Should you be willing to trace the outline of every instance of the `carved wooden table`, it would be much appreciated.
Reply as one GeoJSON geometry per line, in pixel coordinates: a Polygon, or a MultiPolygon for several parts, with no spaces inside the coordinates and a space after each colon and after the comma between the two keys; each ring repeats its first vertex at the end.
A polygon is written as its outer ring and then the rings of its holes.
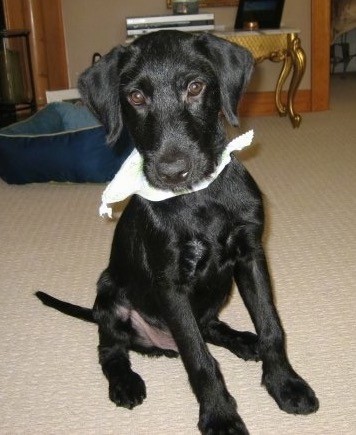
{"type": "Polygon", "coordinates": [[[257,64],[267,59],[276,62],[284,62],[279,76],[277,82],[275,93],[275,101],[278,112],[282,116],[288,115],[292,123],[293,127],[299,127],[301,120],[301,115],[294,112],[294,98],[305,71],[306,61],[306,57],[299,38],[299,30],[295,29],[282,28],[274,30],[244,31],[220,32],[214,32],[215,35],[222,38],[245,47],[251,51],[257,64]],[[287,96],[287,104],[283,103],[281,97],[281,91],[290,73],[292,74],[287,96]]]}

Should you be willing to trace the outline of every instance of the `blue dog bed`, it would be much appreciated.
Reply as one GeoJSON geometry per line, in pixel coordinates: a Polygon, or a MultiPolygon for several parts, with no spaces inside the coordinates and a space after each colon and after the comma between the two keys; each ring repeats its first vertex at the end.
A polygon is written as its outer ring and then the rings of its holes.
{"type": "Polygon", "coordinates": [[[10,184],[19,184],[54,181],[61,182],[96,182],[100,183],[110,181],[133,149],[133,144],[129,133],[124,129],[116,145],[112,149],[106,143],[104,129],[86,107],[62,102],[58,103],[51,103],[27,120],[11,125],[0,130],[0,177],[10,184]]]}

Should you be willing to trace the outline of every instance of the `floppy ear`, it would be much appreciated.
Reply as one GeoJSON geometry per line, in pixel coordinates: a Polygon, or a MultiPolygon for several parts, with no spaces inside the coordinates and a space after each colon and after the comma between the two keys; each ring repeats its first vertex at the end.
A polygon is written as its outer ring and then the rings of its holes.
{"type": "Polygon", "coordinates": [[[226,118],[231,125],[238,126],[239,122],[236,113],[238,103],[249,81],[254,65],[254,60],[251,53],[247,49],[223,39],[210,34],[198,35],[198,47],[203,54],[211,61],[218,75],[220,84],[220,93],[222,104],[222,109],[226,118]]]}
{"type": "Polygon", "coordinates": [[[84,102],[97,118],[103,125],[107,133],[107,140],[109,144],[113,144],[117,141],[122,129],[122,119],[119,94],[120,80],[120,72],[125,61],[127,49],[120,46],[113,49],[81,74],[78,80],[78,88],[84,102]]]}

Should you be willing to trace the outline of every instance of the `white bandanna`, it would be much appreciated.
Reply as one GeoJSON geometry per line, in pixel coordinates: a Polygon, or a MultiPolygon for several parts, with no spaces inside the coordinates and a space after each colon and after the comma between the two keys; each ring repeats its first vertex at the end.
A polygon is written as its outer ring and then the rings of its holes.
{"type": "Polygon", "coordinates": [[[211,182],[215,180],[225,167],[231,161],[230,152],[241,150],[251,144],[253,137],[253,129],[246,133],[233,139],[226,147],[221,156],[220,162],[215,169],[215,170],[208,178],[201,181],[192,186],[191,189],[186,189],[179,191],[163,190],[155,188],[148,183],[143,171],[143,158],[135,148],[127,158],[114,178],[108,185],[102,195],[102,203],[99,210],[100,216],[105,216],[112,217],[112,213],[111,204],[119,202],[134,194],[137,194],[151,201],[161,201],[173,197],[198,191],[208,187],[211,182]]]}

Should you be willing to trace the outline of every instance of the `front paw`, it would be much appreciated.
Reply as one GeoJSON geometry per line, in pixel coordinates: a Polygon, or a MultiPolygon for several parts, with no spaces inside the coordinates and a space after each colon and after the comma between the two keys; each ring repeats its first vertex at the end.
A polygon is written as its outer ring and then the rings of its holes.
{"type": "Polygon", "coordinates": [[[266,373],[263,377],[263,383],[269,393],[275,400],[280,408],[284,411],[291,414],[299,414],[306,415],[317,411],[319,407],[319,402],[314,392],[308,384],[298,375],[292,370],[279,371],[277,370],[272,373],[266,373]]]}
{"type": "Polygon", "coordinates": [[[199,429],[203,435],[248,435],[249,433],[244,423],[237,413],[229,417],[212,414],[202,414],[199,421],[198,425],[199,429]]]}
{"type": "Polygon", "coordinates": [[[260,361],[259,348],[258,336],[256,334],[249,332],[238,332],[238,336],[232,346],[231,351],[236,355],[246,361],[260,361]]]}
{"type": "Polygon", "coordinates": [[[129,374],[122,377],[114,377],[109,380],[109,395],[110,399],[118,406],[130,409],[134,408],[136,406],[141,404],[146,397],[146,389],[145,384],[141,377],[135,372],[131,371],[129,374]]]}

